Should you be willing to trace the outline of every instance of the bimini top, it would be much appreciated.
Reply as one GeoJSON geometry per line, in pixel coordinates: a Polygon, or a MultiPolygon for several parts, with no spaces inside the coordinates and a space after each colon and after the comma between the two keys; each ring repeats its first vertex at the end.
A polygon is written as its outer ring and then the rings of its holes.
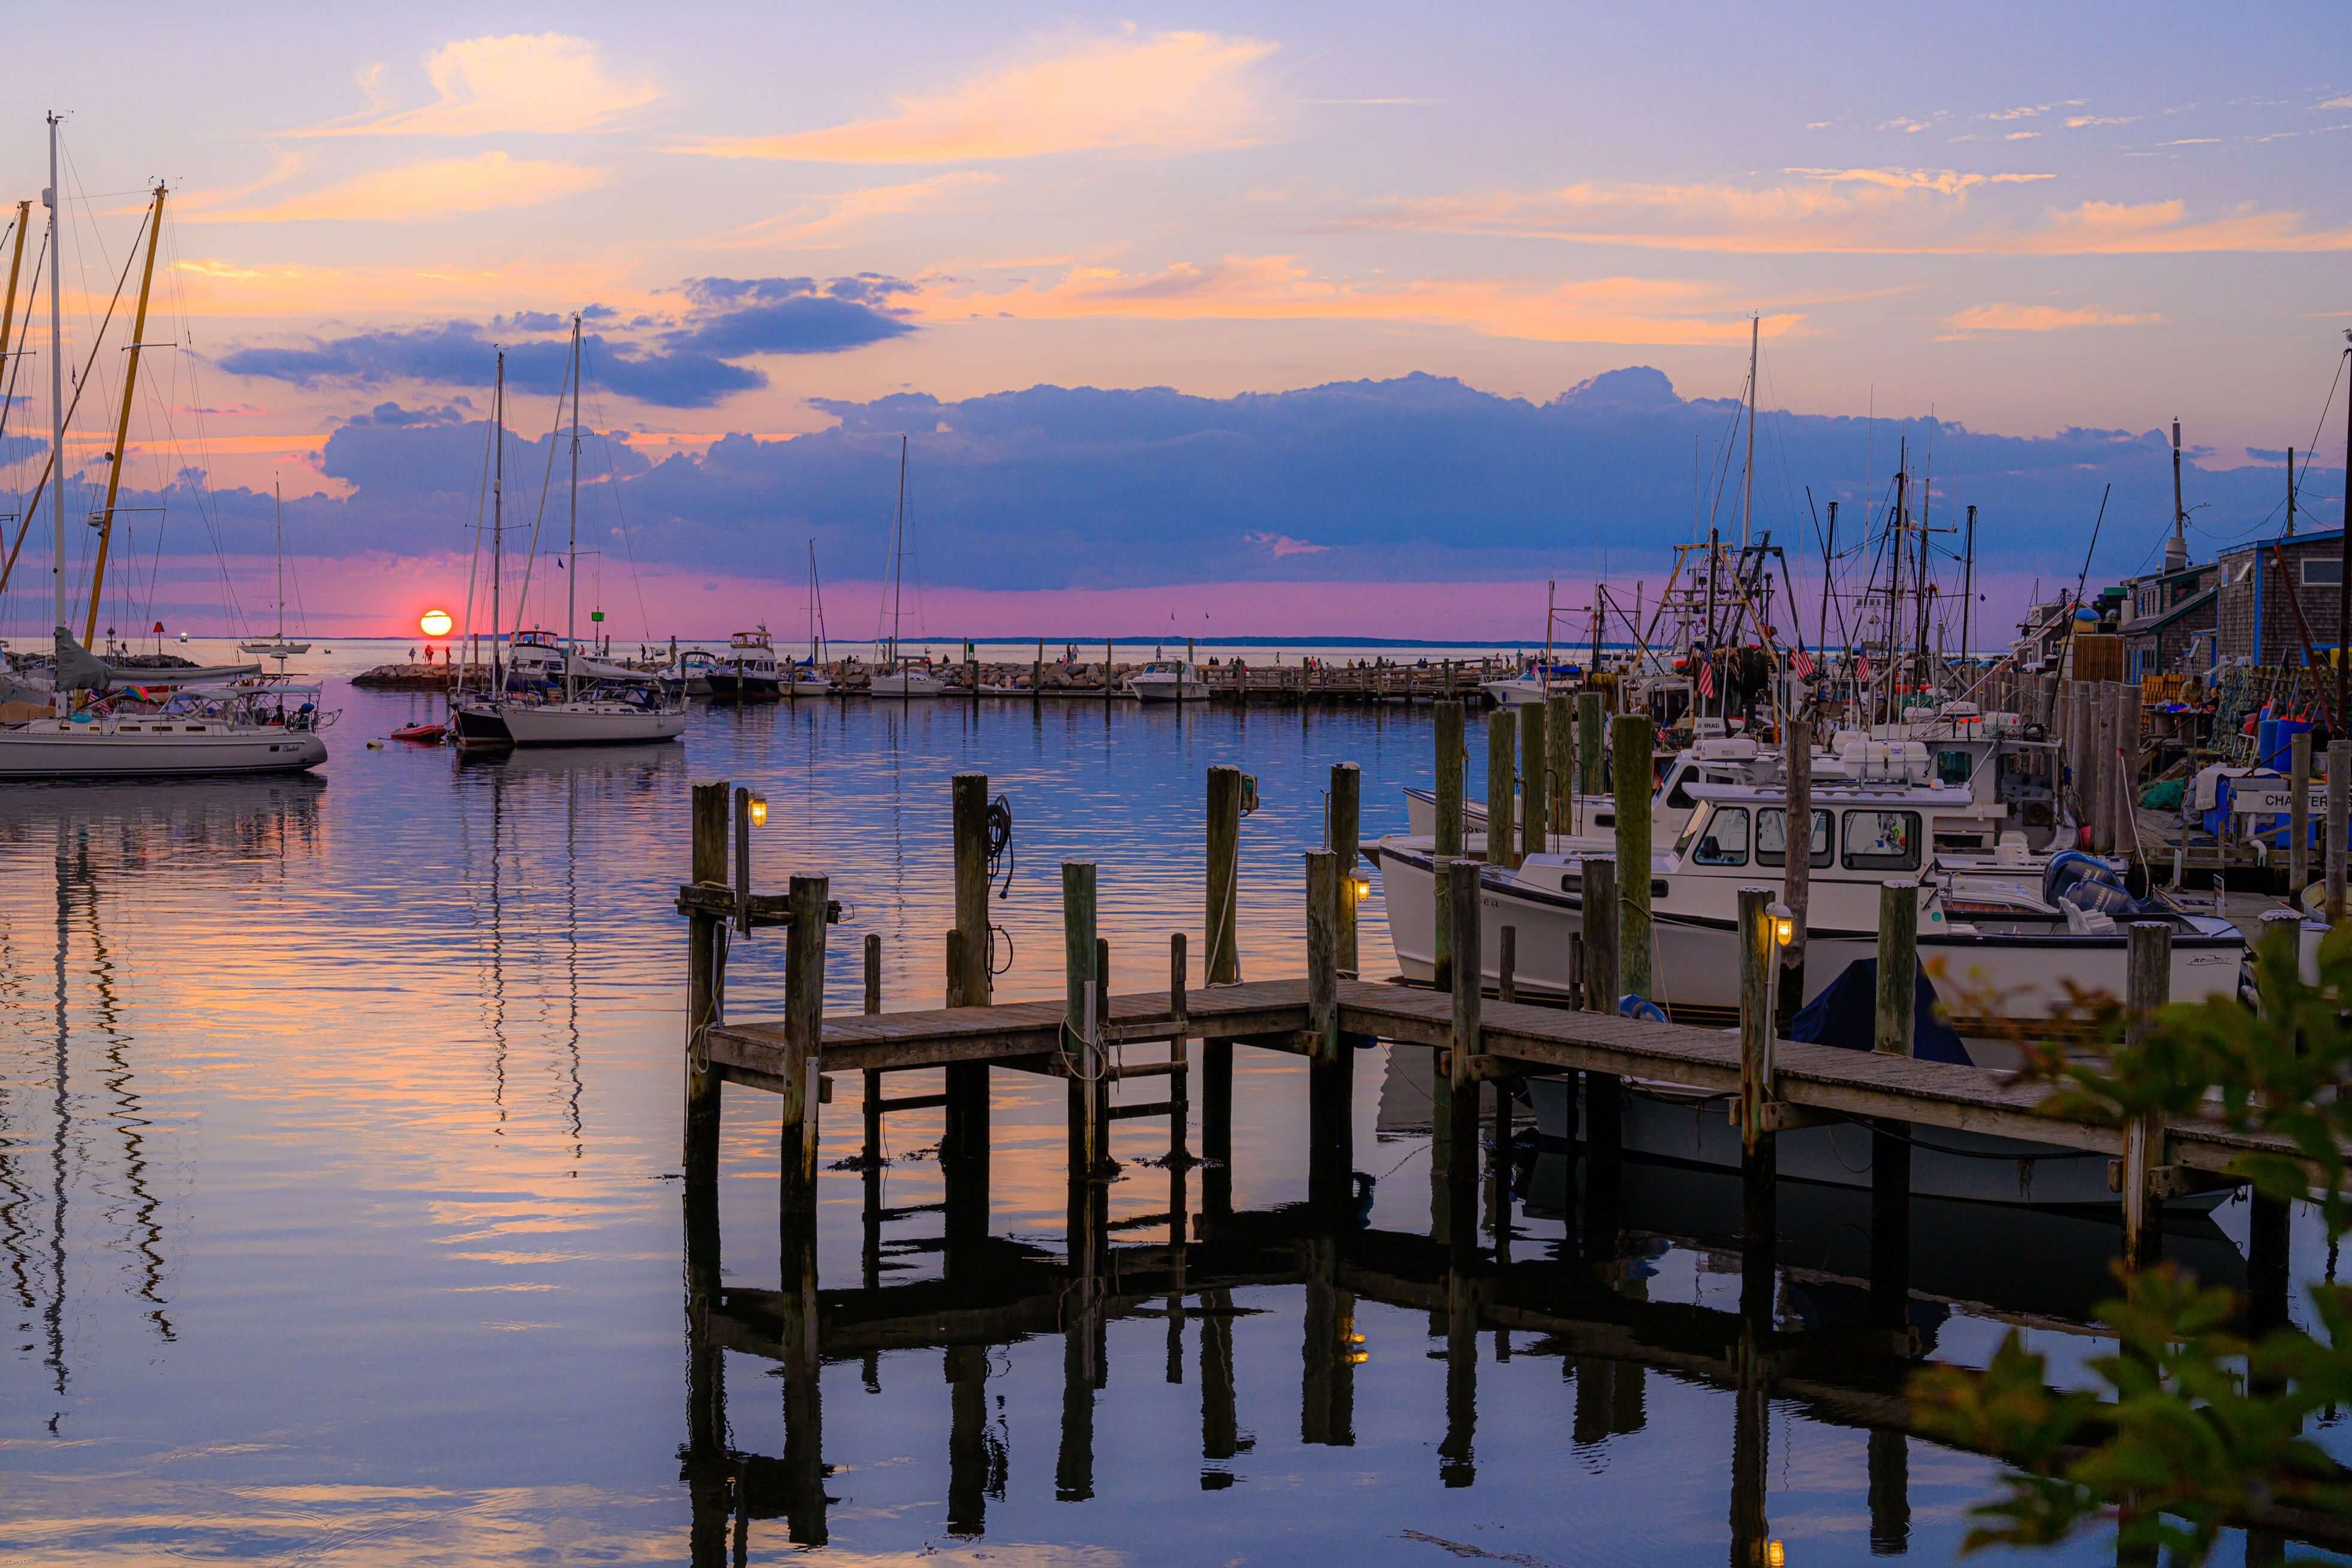
{"type": "MultiPolygon", "coordinates": [[[[1857,782],[1836,779],[1816,778],[1812,791],[1815,806],[1898,806],[1964,809],[1973,804],[1973,795],[1966,789],[1947,786],[1912,785],[1884,781],[1857,782]]],[[[1724,803],[1784,805],[1788,798],[1785,784],[1768,785],[1719,783],[1693,783],[1685,787],[1694,800],[1724,803]]]]}

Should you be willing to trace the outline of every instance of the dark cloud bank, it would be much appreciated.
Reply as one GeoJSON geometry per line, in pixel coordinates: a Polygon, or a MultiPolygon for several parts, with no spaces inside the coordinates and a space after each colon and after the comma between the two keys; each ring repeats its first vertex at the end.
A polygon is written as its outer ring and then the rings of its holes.
{"type": "MultiPolygon", "coordinates": [[[[798,579],[811,537],[833,580],[878,577],[887,545],[901,433],[909,435],[916,570],[931,586],[1039,589],[1250,580],[1584,580],[1601,569],[1662,579],[1673,543],[1693,536],[1694,448],[1710,463],[1731,434],[1733,403],[1678,398],[1662,373],[1638,367],[1608,373],[1543,404],[1496,396],[1428,375],[1213,400],[1171,391],[1042,387],[951,402],[910,393],[865,402],[819,402],[838,427],[789,442],[730,434],[706,455],[652,461],[616,438],[592,444],[583,467],[598,481],[582,513],[604,537],[625,516],[636,559],[719,574],[798,579]]],[[[1918,471],[1932,447],[1937,525],[1978,505],[1983,569],[2071,581],[2080,569],[2104,486],[2115,484],[2093,580],[2151,565],[2171,515],[2169,453],[2161,434],[2074,429],[2040,439],[1985,435],[1946,423],[1767,413],[1759,429],[1757,519],[1805,559],[1819,554],[1802,486],[1842,504],[1849,538],[1864,496],[1882,497],[1906,437],[1918,471]]],[[[467,549],[487,446],[478,396],[421,410],[386,403],[337,429],[324,449],[324,470],[356,487],[349,500],[289,507],[307,550],[467,549]]],[[[2208,472],[2191,463],[2187,482],[2201,558],[2220,540],[2276,527],[2284,478],[2274,467],[2208,472]]],[[[672,357],[730,352],[763,329],[736,310],[864,300],[807,290],[737,302],[715,322],[677,328],[672,357]]],[[[547,458],[546,442],[514,437],[509,453],[509,517],[528,521],[547,458]]],[[[217,498],[232,545],[266,549],[268,497],[239,491],[217,498]]],[[[2343,493],[2340,470],[2312,473],[2305,505],[2343,493]]],[[[1737,530],[1736,462],[1717,515],[1737,530]]],[[[2331,498],[2311,526],[2334,527],[2341,504],[2331,498]]]]}

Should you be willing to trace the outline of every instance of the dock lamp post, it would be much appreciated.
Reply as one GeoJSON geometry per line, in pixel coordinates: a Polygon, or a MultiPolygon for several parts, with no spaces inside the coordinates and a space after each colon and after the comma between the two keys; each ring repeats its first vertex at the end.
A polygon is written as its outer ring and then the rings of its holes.
{"type": "Polygon", "coordinates": [[[1794,941],[1797,933],[1794,914],[1788,904],[1777,900],[1767,905],[1766,915],[1773,956],[1769,973],[1769,995],[1768,998],[1767,1030],[1771,1030],[1778,1017],[1778,988],[1780,983],[1783,966],[1780,961],[1780,954],[1794,941]]]}

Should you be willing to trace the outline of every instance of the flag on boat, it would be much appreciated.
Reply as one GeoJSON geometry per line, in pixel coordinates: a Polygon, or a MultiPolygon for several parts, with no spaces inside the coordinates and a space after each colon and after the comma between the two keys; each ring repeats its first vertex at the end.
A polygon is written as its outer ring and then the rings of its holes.
{"type": "Polygon", "coordinates": [[[1871,679],[1870,662],[1866,655],[1857,658],[1855,672],[1857,680],[1866,684],[1871,679]]]}
{"type": "Polygon", "coordinates": [[[1711,656],[1701,663],[1696,680],[1696,688],[1701,696],[1713,697],[1716,690],[1713,660],[1711,656]]]}
{"type": "Polygon", "coordinates": [[[1790,667],[1801,679],[1811,680],[1815,673],[1815,665],[1811,654],[1800,647],[1793,653],[1790,660],[1790,667]]]}

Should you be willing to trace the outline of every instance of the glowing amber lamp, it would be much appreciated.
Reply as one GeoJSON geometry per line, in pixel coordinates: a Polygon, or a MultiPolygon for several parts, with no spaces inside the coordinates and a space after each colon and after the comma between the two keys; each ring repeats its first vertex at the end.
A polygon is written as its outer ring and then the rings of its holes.
{"type": "Polygon", "coordinates": [[[419,627],[425,635],[431,638],[446,637],[453,631],[455,622],[452,616],[446,610],[430,609],[420,617],[419,627]]]}
{"type": "Polygon", "coordinates": [[[765,827],[768,818],[768,804],[763,796],[751,795],[747,801],[747,810],[750,822],[753,827],[765,827]]]}

